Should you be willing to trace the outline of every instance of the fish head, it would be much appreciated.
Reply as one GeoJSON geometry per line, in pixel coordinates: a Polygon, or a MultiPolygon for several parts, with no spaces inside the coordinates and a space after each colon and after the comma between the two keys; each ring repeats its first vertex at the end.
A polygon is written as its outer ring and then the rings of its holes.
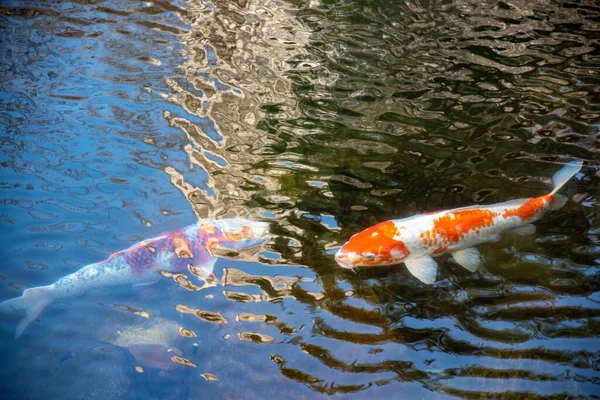
{"type": "Polygon", "coordinates": [[[269,236],[269,226],[266,222],[249,220],[241,218],[232,218],[228,219],[218,219],[213,221],[209,224],[200,224],[200,229],[203,229],[209,233],[209,236],[217,240],[219,246],[229,249],[243,249],[256,246],[265,243],[269,236]]]}
{"type": "Polygon", "coordinates": [[[403,261],[410,253],[403,241],[400,230],[393,221],[386,221],[371,227],[352,236],[349,241],[342,246],[335,256],[336,261],[341,267],[351,269],[356,267],[381,266],[396,264],[403,261]]]}

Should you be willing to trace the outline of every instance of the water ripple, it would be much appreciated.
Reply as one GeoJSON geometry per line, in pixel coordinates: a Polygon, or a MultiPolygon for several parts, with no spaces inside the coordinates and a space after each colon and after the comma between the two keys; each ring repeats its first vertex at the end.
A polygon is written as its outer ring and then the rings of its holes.
{"type": "Polygon", "coordinates": [[[335,395],[393,397],[400,387],[406,397],[523,398],[576,398],[596,395],[600,364],[599,333],[598,133],[600,112],[597,50],[600,10],[594,2],[464,1],[287,1],[158,1],[117,1],[60,3],[11,1],[0,6],[0,114],[2,118],[0,222],[4,239],[3,299],[16,296],[25,288],[45,284],[147,237],[192,223],[196,217],[248,216],[269,221],[273,237],[262,252],[242,261],[224,250],[212,276],[199,286],[195,266],[148,287],[93,291],[66,304],[54,304],[32,327],[32,335],[45,339],[14,344],[6,327],[1,387],[18,398],[61,397],[104,398],[134,390],[143,398],[226,397],[252,398],[287,395],[296,398],[335,395]],[[506,237],[480,248],[487,263],[474,275],[442,257],[435,286],[420,285],[402,266],[358,271],[339,270],[331,252],[355,232],[383,220],[476,203],[486,204],[547,193],[558,165],[574,158],[585,161],[585,169],[563,191],[573,201],[538,224],[535,238],[506,237]]]}

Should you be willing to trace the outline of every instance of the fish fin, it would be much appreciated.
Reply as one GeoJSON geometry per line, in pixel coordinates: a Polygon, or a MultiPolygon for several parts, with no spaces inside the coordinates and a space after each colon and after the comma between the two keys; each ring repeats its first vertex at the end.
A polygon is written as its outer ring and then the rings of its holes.
{"type": "Polygon", "coordinates": [[[201,267],[206,271],[209,273],[212,273],[214,269],[214,265],[215,265],[218,259],[219,258],[213,257],[211,258],[205,262],[199,265],[201,267]]]}
{"type": "Polygon", "coordinates": [[[535,225],[531,224],[526,224],[522,226],[514,229],[511,231],[519,235],[526,236],[530,236],[535,234],[536,230],[536,229],[535,225]]]}
{"type": "Polygon", "coordinates": [[[555,194],[553,199],[550,204],[550,211],[555,211],[561,208],[565,205],[568,200],[568,197],[559,194],[555,194]]]}
{"type": "Polygon", "coordinates": [[[22,334],[28,325],[39,316],[44,309],[54,298],[51,286],[46,286],[42,287],[39,287],[27,289],[24,291],[22,296],[4,301],[0,304],[0,308],[4,311],[13,310],[19,312],[25,312],[26,316],[21,320],[16,329],[15,335],[15,339],[18,339],[22,334]]]}
{"type": "Polygon", "coordinates": [[[214,266],[216,263],[218,259],[219,258],[213,257],[211,258],[205,262],[196,266],[202,268],[207,274],[211,275],[214,269],[214,266]]]}
{"type": "Polygon", "coordinates": [[[433,284],[436,278],[438,265],[434,259],[430,256],[424,256],[405,261],[405,264],[409,271],[418,279],[422,282],[426,284],[433,284]]]}
{"type": "Polygon", "coordinates": [[[472,247],[452,252],[451,254],[454,260],[460,265],[471,272],[475,272],[480,266],[482,262],[480,253],[478,249],[472,247]]]}
{"type": "Polygon", "coordinates": [[[554,187],[551,194],[555,194],[567,181],[580,171],[583,164],[581,160],[576,160],[570,162],[563,167],[553,175],[552,179],[554,187]]]}
{"type": "Polygon", "coordinates": [[[218,258],[212,256],[210,259],[199,265],[194,266],[189,264],[188,268],[190,273],[206,282],[206,281],[210,282],[211,281],[216,280],[216,278],[212,272],[214,268],[215,263],[217,262],[218,258]]]}

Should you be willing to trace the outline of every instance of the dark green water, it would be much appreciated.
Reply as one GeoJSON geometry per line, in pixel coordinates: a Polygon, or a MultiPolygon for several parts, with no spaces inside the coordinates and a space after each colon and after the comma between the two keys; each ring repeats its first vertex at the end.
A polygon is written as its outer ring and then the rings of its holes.
{"type": "Polygon", "coordinates": [[[24,288],[44,285],[140,240],[193,223],[199,217],[248,216],[270,222],[273,239],[259,256],[219,260],[214,270],[221,284],[193,292],[166,278],[154,286],[110,288],[52,304],[17,342],[12,338],[17,320],[2,315],[0,389],[4,398],[124,399],[373,397],[378,398],[597,398],[600,391],[600,135],[600,7],[594,1],[402,1],[147,1],[7,1],[0,3],[0,228],[2,233],[0,301],[20,295],[24,288]],[[562,191],[571,201],[538,223],[536,235],[524,238],[506,234],[501,241],[480,246],[486,266],[474,275],[442,257],[436,285],[423,286],[402,266],[361,270],[354,274],[337,266],[332,255],[352,234],[383,220],[437,210],[542,195],[551,190],[550,176],[572,159],[584,160],[584,169],[562,191]],[[175,350],[160,355],[160,344],[175,350]]]}

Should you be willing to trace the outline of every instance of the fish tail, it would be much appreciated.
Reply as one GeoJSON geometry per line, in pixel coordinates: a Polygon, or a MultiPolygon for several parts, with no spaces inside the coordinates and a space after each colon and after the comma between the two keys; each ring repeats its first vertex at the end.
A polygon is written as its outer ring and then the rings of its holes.
{"type": "Polygon", "coordinates": [[[0,311],[9,312],[15,311],[20,312],[25,312],[26,316],[21,320],[17,327],[15,334],[15,339],[19,338],[30,323],[37,318],[49,303],[54,300],[53,290],[52,286],[45,286],[27,289],[24,291],[22,296],[4,301],[5,302],[0,303],[0,311]]]}
{"type": "Polygon", "coordinates": [[[552,179],[554,186],[553,190],[550,195],[556,194],[566,182],[579,172],[583,164],[581,160],[575,160],[577,161],[572,161],[567,164],[553,175],[552,179]]]}

